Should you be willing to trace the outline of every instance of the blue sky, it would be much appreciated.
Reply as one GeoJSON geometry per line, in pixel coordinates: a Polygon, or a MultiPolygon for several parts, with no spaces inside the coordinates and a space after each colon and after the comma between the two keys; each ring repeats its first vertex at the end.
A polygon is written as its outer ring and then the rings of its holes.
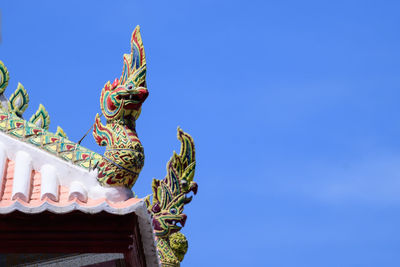
{"type": "MultiPolygon", "coordinates": [[[[194,137],[197,151],[197,170],[198,194],[185,211],[189,218],[183,231],[189,239],[189,249],[182,266],[352,266],[400,266],[400,104],[400,36],[400,4],[396,1],[205,1],[10,1],[1,3],[2,20],[0,58],[9,68],[11,79],[6,95],[10,95],[20,80],[30,93],[30,106],[25,113],[28,118],[42,102],[50,113],[52,132],[60,124],[72,140],[78,141],[91,125],[99,109],[99,94],[105,82],[121,75],[123,53],[129,52],[130,35],[137,24],[141,25],[148,66],[147,84],[150,93],[137,124],[137,130],[145,148],[146,158],[145,166],[133,190],[141,197],[151,193],[151,178],[164,178],[166,163],[173,151],[180,148],[175,134],[178,125],[194,137]]],[[[82,144],[91,149],[103,153],[89,135],[82,144]]]]}

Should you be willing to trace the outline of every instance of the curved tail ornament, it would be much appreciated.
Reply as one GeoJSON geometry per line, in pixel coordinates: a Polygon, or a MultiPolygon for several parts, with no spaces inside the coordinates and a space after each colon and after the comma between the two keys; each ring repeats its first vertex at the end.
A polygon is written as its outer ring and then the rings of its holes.
{"type": "Polygon", "coordinates": [[[188,243],[185,236],[178,231],[185,225],[187,217],[183,212],[185,203],[186,205],[192,200],[192,196],[188,196],[189,192],[197,193],[197,183],[193,181],[195,170],[195,151],[193,139],[189,134],[185,133],[182,129],[178,128],[178,132],[177,136],[181,143],[181,149],[179,155],[174,152],[167,164],[167,176],[162,180],[153,179],[152,188],[153,194],[152,202],[149,195],[146,200],[149,211],[153,217],[153,224],[157,242],[157,247],[162,266],[180,266],[180,263],[183,259],[188,247],[188,243]]]}

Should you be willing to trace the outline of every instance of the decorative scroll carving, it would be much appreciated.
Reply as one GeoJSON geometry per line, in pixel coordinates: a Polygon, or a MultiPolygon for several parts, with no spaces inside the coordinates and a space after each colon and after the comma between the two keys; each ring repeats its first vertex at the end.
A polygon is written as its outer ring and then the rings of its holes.
{"type": "Polygon", "coordinates": [[[90,169],[97,165],[102,156],[79,145],[67,139],[66,135],[60,127],[55,134],[47,131],[50,122],[48,113],[42,105],[40,105],[38,111],[27,121],[22,118],[23,113],[27,107],[29,100],[27,92],[23,86],[19,83],[16,91],[10,97],[8,101],[3,94],[8,84],[9,74],[7,69],[4,64],[0,60],[0,99],[1,103],[0,108],[0,131],[4,132],[13,137],[51,153],[67,161],[83,168],[90,169]]]}
{"type": "Polygon", "coordinates": [[[35,114],[33,114],[29,121],[30,122],[38,126],[39,127],[44,129],[47,130],[49,129],[50,119],[49,115],[47,111],[42,104],[40,104],[38,109],[35,114]]]}
{"type": "Polygon", "coordinates": [[[9,78],[9,74],[7,69],[3,63],[4,62],[0,61],[0,94],[2,94],[5,90],[8,84],[9,78]]]}
{"type": "Polygon", "coordinates": [[[10,96],[9,101],[9,110],[13,113],[14,113],[19,117],[21,117],[28,106],[29,101],[29,97],[27,92],[24,87],[21,83],[18,83],[18,86],[14,93],[10,96]]]}

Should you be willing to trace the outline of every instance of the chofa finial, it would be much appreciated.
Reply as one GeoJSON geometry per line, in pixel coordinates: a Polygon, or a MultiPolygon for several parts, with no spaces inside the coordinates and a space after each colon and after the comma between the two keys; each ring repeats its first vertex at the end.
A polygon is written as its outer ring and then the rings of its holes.
{"type": "Polygon", "coordinates": [[[109,80],[102,90],[100,98],[100,104],[102,112],[107,121],[106,125],[101,124],[100,115],[96,114],[93,135],[98,145],[107,147],[103,160],[98,165],[99,172],[98,177],[99,182],[103,185],[110,186],[125,186],[131,188],[135,183],[144,164],[144,157],[143,148],[136,133],[135,122],[138,118],[140,114],[142,105],[148,95],[148,92],[145,80],[146,76],[146,65],[144,49],[138,25],[132,33],[131,42],[131,50],[130,54],[125,54],[123,58],[123,70],[120,79],[115,79],[112,84],[109,80]]]}

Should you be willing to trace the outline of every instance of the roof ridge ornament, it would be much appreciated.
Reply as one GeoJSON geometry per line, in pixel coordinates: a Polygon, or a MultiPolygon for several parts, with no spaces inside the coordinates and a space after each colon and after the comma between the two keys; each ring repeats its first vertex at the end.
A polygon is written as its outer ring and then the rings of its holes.
{"type": "Polygon", "coordinates": [[[43,129],[48,130],[49,128],[50,121],[50,117],[49,114],[45,108],[42,104],[39,104],[38,110],[34,113],[28,121],[34,124],[43,129]]]}
{"type": "Polygon", "coordinates": [[[3,62],[0,59],[0,94],[4,94],[3,93],[8,85],[9,77],[9,73],[3,62]]]}
{"type": "Polygon", "coordinates": [[[27,92],[23,85],[19,82],[17,88],[14,92],[10,97],[8,103],[10,112],[15,113],[18,117],[22,117],[23,113],[27,109],[29,101],[29,97],[27,92]]]}
{"type": "Polygon", "coordinates": [[[183,234],[179,232],[185,224],[187,217],[183,212],[185,205],[191,202],[193,196],[188,196],[189,193],[197,194],[198,185],[193,180],[195,172],[195,150],[193,138],[178,127],[177,135],[178,139],[181,143],[181,147],[179,155],[174,152],[167,164],[167,176],[162,180],[153,179],[152,188],[152,202],[149,195],[146,199],[146,203],[149,211],[153,216],[153,225],[156,237],[159,256],[163,266],[179,266],[187,251],[188,247],[188,243],[186,238],[183,234]]]}
{"type": "Polygon", "coordinates": [[[21,141],[35,146],[79,167],[89,170],[93,169],[97,164],[99,160],[102,156],[79,145],[69,140],[63,130],[59,127],[55,134],[48,131],[50,120],[49,115],[44,106],[40,104],[38,110],[32,116],[28,122],[21,117],[28,106],[29,98],[27,91],[20,82],[15,92],[11,95],[9,99],[5,98],[4,93],[9,81],[9,73],[3,62],[0,60],[0,130],[8,135],[21,141]]]}
{"type": "Polygon", "coordinates": [[[115,79],[113,83],[109,81],[105,84],[101,92],[100,101],[101,110],[107,121],[106,125],[102,124],[99,113],[96,116],[93,131],[93,136],[99,146],[106,146],[106,150],[97,167],[99,171],[98,179],[101,184],[105,186],[125,186],[131,189],[135,183],[144,164],[144,151],[135,129],[136,121],[140,114],[142,105],[148,96],[148,92],[145,80],[146,74],[146,63],[144,49],[139,27],[138,25],[132,33],[131,42],[131,53],[123,56],[123,69],[120,79],[115,79]]]}
{"type": "Polygon", "coordinates": [[[57,126],[57,128],[56,135],[63,138],[68,139],[67,135],[64,131],[60,126],[57,126]]]}

